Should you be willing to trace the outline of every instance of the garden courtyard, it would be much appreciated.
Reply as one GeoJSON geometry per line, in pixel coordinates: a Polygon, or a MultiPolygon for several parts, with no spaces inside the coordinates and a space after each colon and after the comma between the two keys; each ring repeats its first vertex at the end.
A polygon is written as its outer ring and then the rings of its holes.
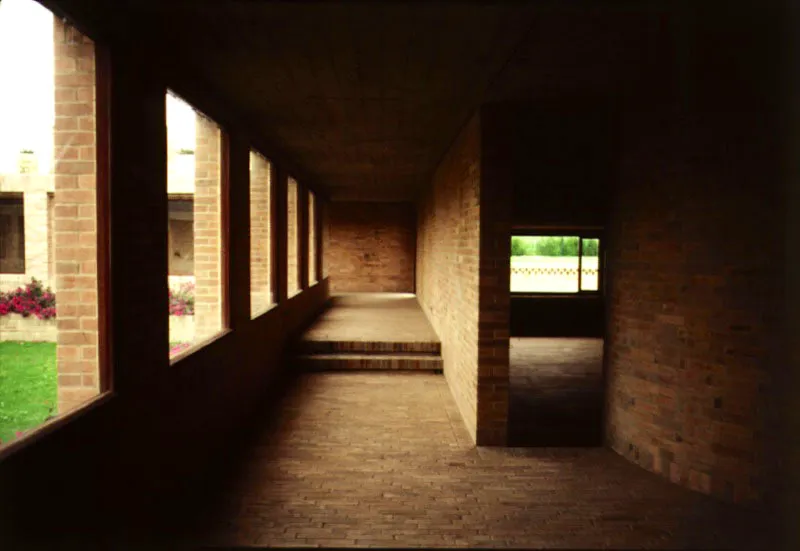
{"type": "Polygon", "coordinates": [[[57,399],[57,381],[56,344],[48,342],[0,342],[0,442],[5,443],[15,439],[19,434],[39,426],[51,416],[56,415],[57,399]]]}

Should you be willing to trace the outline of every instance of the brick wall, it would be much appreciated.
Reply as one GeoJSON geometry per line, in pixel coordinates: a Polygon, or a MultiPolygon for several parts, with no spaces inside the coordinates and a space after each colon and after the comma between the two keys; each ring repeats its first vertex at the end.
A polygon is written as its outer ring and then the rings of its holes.
{"type": "Polygon", "coordinates": [[[316,283],[318,279],[317,274],[317,241],[318,239],[316,198],[313,192],[308,191],[308,225],[309,229],[308,250],[308,280],[309,285],[316,283]]]}
{"type": "Polygon", "coordinates": [[[652,86],[673,93],[657,104],[652,95],[640,94],[641,103],[631,102],[619,116],[618,177],[613,195],[608,255],[609,291],[607,313],[607,441],[616,452],[676,483],[729,501],[772,500],[771,493],[785,483],[772,478],[776,469],[775,426],[782,418],[777,407],[775,378],[784,372],[781,355],[784,254],[784,202],[780,185],[784,165],[784,116],[773,93],[784,88],[780,53],[785,46],[773,32],[780,12],[735,6],[723,12],[708,4],[696,3],[672,22],[673,45],[677,45],[676,65],[652,86]],[[718,48],[720,41],[747,45],[747,56],[732,56],[718,48]]]}
{"type": "Polygon", "coordinates": [[[479,370],[478,405],[478,425],[477,442],[487,445],[505,445],[507,438],[507,427],[509,400],[510,297],[510,242],[512,223],[512,213],[516,204],[513,193],[516,174],[513,165],[507,162],[507,141],[502,139],[507,126],[494,109],[485,105],[480,111],[481,123],[481,160],[480,225],[479,370]]]}
{"type": "Polygon", "coordinates": [[[320,212],[319,217],[321,227],[322,239],[321,237],[322,251],[320,256],[321,268],[321,272],[323,279],[329,278],[330,262],[328,258],[328,252],[331,235],[330,234],[330,202],[320,202],[318,206],[320,212]]]}
{"type": "MultiPolygon", "coordinates": [[[[55,106],[54,149],[54,211],[53,216],[55,279],[57,306],[58,412],[67,412],[99,392],[97,239],[95,86],[95,60],[93,42],[54,17],[55,106]]],[[[47,194],[39,193],[26,198],[26,241],[30,237],[36,256],[37,271],[47,274],[47,194]]]]}
{"type": "Polygon", "coordinates": [[[332,292],[414,292],[414,280],[416,220],[415,206],[411,203],[334,202],[329,205],[329,233],[324,248],[325,262],[330,275],[332,292]]]}
{"type": "MultiPolygon", "coordinates": [[[[167,355],[170,322],[166,312],[168,194],[164,89],[169,85],[186,94],[196,106],[218,120],[227,120],[226,128],[240,148],[229,156],[240,165],[231,172],[231,196],[230,241],[234,244],[249,242],[249,211],[241,197],[249,192],[247,178],[247,132],[229,121],[241,119],[226,105],[205,96],[207,84],[171,70],[168,82],[151,61],[160,54],[141,41],[114,43],[110,83],[111,102],[109,240],[113,245],[108,267],[111,314],[109,338],[114,393],[3,457],[0,473],[0,515],[3,519],[0,549],[86,547],[87,540],[117,541],[134,532],[142,534],[170,494],[209,479],[207,468],[229,458],[231,438],[263,411],[263,405],[278,402],[279,379],[286,366],[281,357],[287,343],[320,312],[328,297],[325,281],[251,321],[246,306],[249,289],[248,246],[232,250],[228,257],[230,270],[231,316],[239,325],[232,331],[171,365],[167,355]],[[95,521],[91,533],[74,529],[89,518],[95,521]],[[40,507],[46,499],[70,505],[56,509],[40,507]],[[224,438],[208,438],[209,434],[228,435],[224,438]],[[235,370],[228,368],[236,356],[235,370]]],[[[285,281],[285,256],[279,256],[274,270],[285,281]]]]}
{"type": "Polygon", "coordinates": [[[222,329],[221,248],[222,244],[221,227],[221,131],[213,121],[198,113],[196,119],[195,180],[194,209],[194,264],[195,286],[195,340],[201,340],[212,336],[222,329]]]}
{"type": "Polygon", "coordinates": [[[462,131],[440,164],[428,189],[419,204],[418,216],[416,282],[419,301],[441,340],[445,377],[471,436],[476,440],[478,432],[479,291],[480,203],[480,118],[475,115],[462,131]]]}
{"type": "Polygon", "coordinates": [[[297,182],[293,178],[289,178],[287,189],[287,226],[288,230],[287,239],[287,255],[288,259],[287,280],[287,289],[289,298],[300,291],[299,256],[299,226],[298,219],[299,187],[297,182]]]}
{"type": "Polygon", "coordinates": [[[250,256],[251,306],[251,315],[255,316],[273,303],[271,286],[270,263],[271,252],[270,229],[271,206],[270,201],[270,166],[268,161],[259,154],[251,152],[250,157],[250,236],[251,252],[250,256]]]}
{"type": "Polygon", "coordinates": [[[608,250],[609,273],[607,431],[608,443],[619,453],[678,484],[731,501],[757,500],[765,489],[767,469],[765,454],[770,371],[779,327],[777,315],[781,270],[780,210],[774,182],[763,168],[771,166],[768,141],[757,145],[749,137],[776,135],[766,124],[740,113],[667,114],[660,120],[641,112],[632,114],[626,128],[620,179],[614,198],[608,250]]]}

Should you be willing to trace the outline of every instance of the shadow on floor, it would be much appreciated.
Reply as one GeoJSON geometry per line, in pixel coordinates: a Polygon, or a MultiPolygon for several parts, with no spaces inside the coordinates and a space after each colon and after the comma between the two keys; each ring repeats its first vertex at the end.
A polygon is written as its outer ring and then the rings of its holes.
{"type": "Polygon", "coordinates": [[[602,371],[603,340],[594,338],[512,338],[510,350],[510,396],[508,437],[510,446],[527,447],[601,447],[603,439],[602,430],[604,393],[602,371]]]}

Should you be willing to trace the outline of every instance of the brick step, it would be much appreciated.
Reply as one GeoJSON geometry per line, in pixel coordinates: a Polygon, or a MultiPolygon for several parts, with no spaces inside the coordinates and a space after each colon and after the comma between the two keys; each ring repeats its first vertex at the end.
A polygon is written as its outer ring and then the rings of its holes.
{"type": "Polygon", "coordinates": [[[309,354],[295,356],[296,364],[303,369],[310,371],[370,370],[403,370],[426,371],[441,371],[443,367],[443,362],[440,356],[432,354],[309,354]]]}
{"type": "Polygon", "coordinates": [[[295,348],[299,354],[331,354],[338,353],[361,354],[432,354],[437,355],[441,353],[441,344],[437,342],[388,342],[366,341],[316,341],[307,340],[298,342],[295,348]]]}

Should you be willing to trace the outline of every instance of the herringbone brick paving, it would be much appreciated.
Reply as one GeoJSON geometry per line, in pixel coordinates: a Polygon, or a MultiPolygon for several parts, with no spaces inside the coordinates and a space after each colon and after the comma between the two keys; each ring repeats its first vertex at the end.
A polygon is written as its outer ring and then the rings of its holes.
{"type": "Polygon", "coordinates": [[[443,376],[422,373],[358,372],[303,374],[281,407],[275,428],[268,418],[220,503],[225,503],[194,540],[224,545],[357,547],[652,548],[758,549],[752,533],[756,517],[671,484],[603,448],[567,449],[475,448],[469,440],[443,376]]]}

